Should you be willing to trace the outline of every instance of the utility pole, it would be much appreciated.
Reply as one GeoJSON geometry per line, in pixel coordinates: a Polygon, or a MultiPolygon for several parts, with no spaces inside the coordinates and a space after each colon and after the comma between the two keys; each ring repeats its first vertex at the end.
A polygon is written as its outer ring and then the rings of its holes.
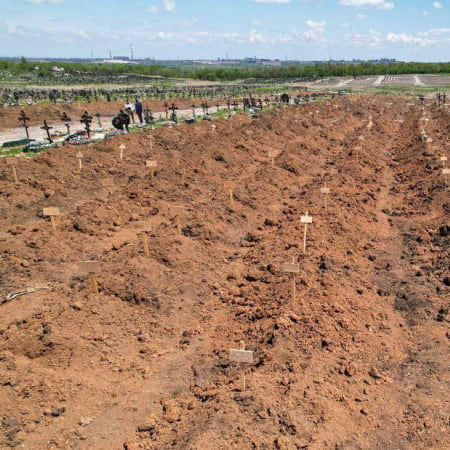
{"type": "Polygon", "coordinates": [[[130,43],[130,47],[131,61],[132,61],[134,60],[133,49],[132,43],[131,45],[130,43]]]}

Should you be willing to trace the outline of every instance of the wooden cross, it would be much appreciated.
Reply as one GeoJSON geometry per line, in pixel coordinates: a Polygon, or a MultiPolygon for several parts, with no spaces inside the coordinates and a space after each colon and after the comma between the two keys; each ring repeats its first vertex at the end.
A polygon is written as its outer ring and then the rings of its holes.
{"type": "Polygon", "coordinates": [[[293,257],[291,263],[287,263],[283,264],[283,271],[287,273],[291,273],[292,275],[293,285],[293,300],[295,303],[296,299],[296,282],[295,275],[299,273],[300,272],[299,265],[300,264],[295,263],[295,258],[293,257]]]}
{"type": "Polygon", "coordinates": [[[88,138],[90,138],[90,128],[93,118],[93,117],[89,115],[87,111],[85,111],[81,118],[80,122],[84,124],[88,138]]]}
{"type": "Polygon", "coordinates": [[[51,221],[51,226],[52,224],[53,231],[56,231],[56,222],[55,217],[61,215],[58,207],[45,207],[47,208],[43,208],[43,215],[45,216],[49,216],[51,221]]]}
{"type": "Polygon", "coordinates": [[[123,144],[122,143],[119,147],[120,151],[120,160],[123,160],[123,153],[126,148],[127,147],[123,144]]]}
{"type": "Polygon", "coordinates": [[[81,173],[82,170],[82,159],[84,156],[82,152],[77,152],[76,156],[78,159],[79,165],[79,169],[81,173]]]}
{"type": "Polygon", "coordinates": [[[230,349],[230,360],[234,362],[238,362],[241,366],[241,390],[244,391],[246,390],[246,386],[245,371],[242,364],[253,364],[253,351],[249,351],[245,350],[245,345],[244,341],[240,341],[241,347],[240,349],[230,349]]]}
{"type": "Polygon", "coordinates": [[[97,295],[99,294],[98,287],[98,283],[95,275],[99,272],[100,268],[99,267],[99,263],[95,261],[84,261],[79,263],[80,271],[88,275],[89,277],[91,289],[93,294],[97,295]]]}
{"type": "Polygon", "coordinates": [[[329,195],[331,191],[330,188],[327,187],[326,182],[324,185],[320,190],[321,193],[325,195],[325,210],[327,210],[327,201],[328,195],[329,195]]]}
{"type": "Polygon", "coordinates": [[[16,169],[17,162],[17,158],[15,157],[6,157],[5,160],[6,165],[7,165],[11,166],[13,177],[16,184],[19,182],[16,169]]]}
{"type": "Polygon", "coordinates": [[[155,171],[158,166],[158,164],[156,160],[146,160],[146,168],[147,166],[150,170],[150,176],[153,177],[155,176],[155,171]]]}
{"type": "Polygon", "coordinates": [[[25,112],[23,110],[20,112],[20,116],[18,118],[19,121],[23,122],[23,126],[25,129],[27,139],[29,139],[29,134],[28,129],[29,127],[27,123],[30,119],[30,118],[26,116],[25,112]]]}
{"type": "Polygon", "coordinates": [[[61,119],[64,123],[67,129],[67,133],[70,134],[70,126],[71,118],[69,117],[68,116],[66,112],[63,112],[61,119]]]}
{"type": "Polygon", "coordinates": [[[306,253],[306,244],[307,228],[308,224],[312,224],[313,220],[313,218],[312,217],[308,215],[308,211],[305,212],[307,213],[303,216],[301,216],[301,218],[300,222],[304,224],[304,229],[303,248],[303,252],[306,253]]]}
{"type": "Polygon", "coordinates": [[[42,129],[46,131],[47,132],[47,136],[50,143],[51,145],[53,142],[53,141],[50,135],[50,134],[49,130],[54,128],[49,126],[48,127],[46,120],[44,120],[44,126],[40,127],[42,129]]]}

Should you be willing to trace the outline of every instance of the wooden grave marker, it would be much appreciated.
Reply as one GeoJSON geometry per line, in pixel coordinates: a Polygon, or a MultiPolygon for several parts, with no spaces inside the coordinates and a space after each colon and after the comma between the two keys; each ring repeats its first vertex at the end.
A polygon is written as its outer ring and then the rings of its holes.
{"type": "Polygon", "coordinates": [[[292,284],[293,290],[293,300],[295,303],[296,299],[296,282],[295,275],[299,273],[300,271],[299,264],[295,262],[295,258],[292,259],[294,260],[290,263],[284,263],[283,266],[283,271],[287,273],[291,273],[292,274],[293,286],[292,284]]]}
{"type": "Polygon", "coordinates": [[[49,216],[50,218],[52,227],[55,232],[56,230],[56,222],[55,217],[60,216],[60,209],[57,207],[47,207],[43,208],[43,215],[45,216],[49,216]]]}
{"type": "Polygon", "coordinates": [[[150,170],[150,176],[153,177],[155,176],[155,172],[157,167],[158,167],[158,164],[156,160],[146,160],[146,168],[147,166],[150,170]]]}
{"type": "Polygon", "coordinates": [[[17,162],[17,158],[15,157],[6,157],[5,160],[6,165],[12,166],[11,167],[12,172],[14,180],[14,182],[17,184],[19,182],[16,169],[17,162]]]}
{"type": "Polygon", "coordinates": [[[234,191],[236,187],[236,183],[233,181],[227,181],[224,183],[224,187],[229,193],[229,197],[231,206],[234,207],[234,196],[233,191],[234,191]]]}
{"type": "Polygon", "coordinates": [[[78,159],[79,165],[79,169],[81,173],[82,170],[82,160],[84,156],[82,152],[77,152],[76,156],[78,159]]]}
{"type": "Polygon", "coordinates": [[[139,232],[141,235],[142,244],[144,249],[144,253],[147,258],[150,258],[150,254],[148,242],[148,238],[147,233],[152,231],[152,226],[151,222],[147,221],[143,221],[139,223],[139,232]]]}
{"type": "Polygon", "coordinates": [[[272,166],[274,169],[275,165],[275,158],[279,156],[282,152],[279,150],[273,149],[268,151],[268,156],[271,160],[272,162],[272,166]]]}
{"type": "Polygon", "coordinates": [[[447,156],[441,156],[440,158],[440,162],[442,162],[443,168],[446,168],[447,160],[448,160],[447,156]]]}
{"type": "Polygon", "coordinates": [[[308,224],[312,224],[313,223],[313,219],[311,215],[310,217],[307,210],[306,213],[306,214],[302,216],[301,217],[300,222],[304,224],[304,229],[303,248],[303,252],[306,253],[306,244],[307,228],[308,224]]]}
{"type": "Polygon", "coordinates": [[[83,261],[79,263],[79,267],[81,272],[88,275],[89,277],[91,289],[94,294],[97,295],[99,294],[98,288],[98,284],[97,279],[95,275],[100,271],[99,263],[97,261],[93,261],[89,260],[91,261],[83,261]]]}
{"type": "Polygon", "coordinates": [[[331,190],[331,189],[327,187],[326,183],[325,182],[324,187],[323,186],[320,190],[321,194],[323,194],[325,199],[324,201],[325,211],[327,210],[327,201],[329,194],[330,196],[331,190]]]}
{"type": "Polygon", "coordinates": [[[124,151],[126,148],[127,147],[123,144],[122,143],[119,147],[120,151],[120,160],[123,160],[123,155],[124,151]]]}
{"type": "Polygon", "coordinates": [[[176,224],[178,233],[181,235],[182,235],[182,231],[181,218],[180,219],[181,214],[185,211],[185,208],[181,206],[173,206],[172,209],[175,215],[176,224]]]}
{"type": "Polygon", "coordinates": [[[216,132],[216,127],[217,129],[216,125],[212,124],[211,127],[211,134],[215,134],[216,132]]]}
{"type": "Polygon", "coordinates": [[[246,385],[245,370],[243,364],[253,364],[253,351],[245,350],[245,345],[244,341],[240,341],[241,347],[240,349],[230,349],[230,360],[239,363],[241,366],[241,390],[244,391],[246,390],[246,385]]]}

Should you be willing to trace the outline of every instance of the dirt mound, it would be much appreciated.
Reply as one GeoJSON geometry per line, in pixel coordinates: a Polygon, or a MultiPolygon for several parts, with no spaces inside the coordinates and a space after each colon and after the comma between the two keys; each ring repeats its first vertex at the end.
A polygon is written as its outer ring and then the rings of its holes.
{"type": "Polygon", "coordinates": [[[450,116],[431,107],[423,112],[403,98],[352,96],[321,103],[284,108],[254,117],[239,115],[230,120],[217,121],[214,135],[209,122],[155,130],[152,150],[146,134],[128,135],[83,148],[83,171],[78,172],[77,148],[52,149],[32,159],[18,161],[19,184],[14,185],[8,166],[1,167],[1,296],[35,287],[49,288],[14,298],[0,306],[0,398],[2,446],[36,448],[273,449],[446,448],[448,399],[449,219],[448,192],[437,155],[443,150],[450,116]],[[241,389],[242,368],[230,359],[230,348],[239,349],[241,340],[253,354],[254,363],[245,367],[247,388],[241,389]],[[80,270],[79,261],[97,260],[99,295],[92,294],[87,275],[80,270]],[[283,263],[299,263],[296,300],[292,296],[292,275],[283,271],[283,263]],[[150,257],[145,256],[141,238],[142,220],[152,224],[147,234],[150,257]],[[41,209],[59,206],[55,232],[41,209]],[[306,233],[306,254],[303,250],[304,225],[299,220],[307,212],[314,218],[306,233]],[[420,138],[422,125],[434,141],[430,146],[420,138]],[[331,190],[326,206],[320,189],[326,184],[331,190]],[[146,165],[148,159],[158,161],[154,176],[146,165]],[[119,160],[119,144],[126,144],[124,160],[119,160]],[[280,150],[272,165],[268,151],[280,150]]]}

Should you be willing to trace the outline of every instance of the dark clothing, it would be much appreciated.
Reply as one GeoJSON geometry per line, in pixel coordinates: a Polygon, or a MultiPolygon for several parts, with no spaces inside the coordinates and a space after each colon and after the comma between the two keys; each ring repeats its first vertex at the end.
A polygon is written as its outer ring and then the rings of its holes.
{"type": "Polygon", "coordinates": [[[138,117],[140,123],[143,123],[143,117],[142,113],[143,111],[143,107],[142,103],[138,102],[136,102],[135,105],[135,110],[138,117]]]}
{"type": "Polygon", "coordinates": [[[122,121],[122,120],[119,115],[117,116],[115,116],[112,120],[112,124],[116,129],[124,131],[123,130],[124,123],[122,121]]]}

